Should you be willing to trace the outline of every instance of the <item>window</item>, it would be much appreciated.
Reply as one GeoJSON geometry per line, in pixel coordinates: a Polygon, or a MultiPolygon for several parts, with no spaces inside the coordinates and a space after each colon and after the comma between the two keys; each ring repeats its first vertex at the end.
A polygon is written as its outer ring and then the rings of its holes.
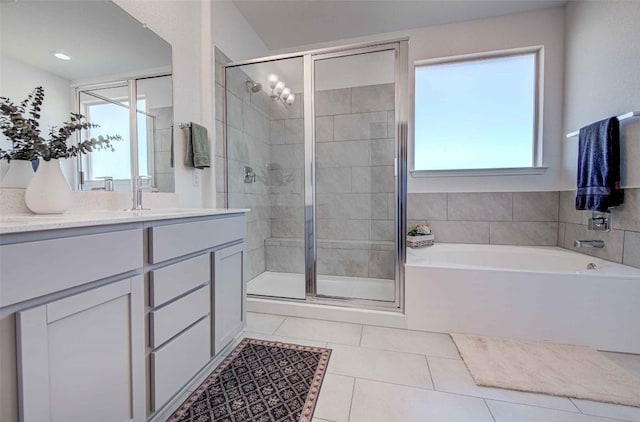
{"type": "MultiPolygon", "coordinates": [[[[101,136],[118,134],[122,137],[121,141],[111,142],[115,151],[105,150],[96,150],[87,155],[87,181],[97,180],[103,177],[112,177],[117,180],[126,180],[131,179],[131,145],[129,127],[129,101],[122,99],[118,99],[113,102],[99,101],[83,101],[84,111],[88,121],[99,125],[99,127],[91,129],[86,136],[94,138],[101,136]]],[[[140,174],[146,175],[148,162],[147,157],[147,120],[144,114],[138,113],[137,125],[139,144],[139,168],[140,174]]],[[[145,110],[146,105],[144,99],[137,101],[138,110],[145,110]]]]}
{"type": "Polygon", "coordinates": [[[440,172],[466,170],[511,169],[528,169],[538,167],[537,156],[537,67],[538,49],[513,53],[496,53],[488,55],[422,62],[415,66],[415,99],[414,170],[419,171],[433,171],[440,172]]]}

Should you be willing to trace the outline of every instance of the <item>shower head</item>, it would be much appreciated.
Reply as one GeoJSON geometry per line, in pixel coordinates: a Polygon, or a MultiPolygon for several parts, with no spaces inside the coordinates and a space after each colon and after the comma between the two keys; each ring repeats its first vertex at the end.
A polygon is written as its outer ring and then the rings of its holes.
{"type": "Polygon", "coordinates": [[[256,93],[260,91],[262,89],[262,85],[251,80],[247,80],[246,82],[245,80],[245,86],[246,84],[248,90],[252,93],[256,93]]]}

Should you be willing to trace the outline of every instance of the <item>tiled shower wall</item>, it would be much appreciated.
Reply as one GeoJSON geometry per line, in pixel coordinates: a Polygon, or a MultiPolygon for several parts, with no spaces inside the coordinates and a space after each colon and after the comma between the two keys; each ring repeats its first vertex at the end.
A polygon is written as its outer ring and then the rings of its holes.
{"type": "Polygon", "coordinates": [[[156,121],[156,125],[153,136],[154,142],[154,169],[155,187],[161,192],[175,192],[175,183],[173,165],[171,161],[171,150],[173,146],[171,141],[173,120],[173,107],[163,107],[161,108],[150,109],[151,113],[157,116],[156,121]]]}
{"type": "MultiPolygon", "coordinates": [[[[229,171],[228,186],[229,208],[250,208],[247,218],[247,276],[249,280],[265,271],[265,240],[271,237],[271,212],[269,188],[269,174],[268,170],[271,159],[270,142],[269,137],[271,100],[265,92],[250,93],[245,84],[249,77],[239,68],[232,68],[227,72],[226,87],[222,87],[223,78],[216,77],[216,127],[225,127],[228,137],[226,148],[216,148],[217,194],[224,194],[224,171],[229,171]],[[255,183],[244,183],[244,166],[251,166],[256,175],[255,183]],[[226,113],[222,94],[226,88],[226,113]]],[[[217,62],[225,63],[230,60],[217,50],[216,55],[217,62]]],[[[218,139],[225,139],[223,134],[218,139]]],[[[222,141],[215,144],[224,144],[222,141]]]]}
{"type": "MultiPolygon", "coordinates": [[[[395,154],[394,129],[394,84],[383,84],[342,89],[319,91],[315,93],[316,130],[316,179],[318,259],[318,274],[379,278],[393,278],[394,270],[393,240],[394,236],[394,187],[393,158],[395,154]]],[[[267,270],[283,272],[304,272],[303,237],[304,233],[303,210],[303,141],[302,96],[297,94],[296,104],[300,101],[300,107],[283,108],[278,102],[272,106],[271,137],[272,173],[272,236],[267,245],[267,270]]]]}

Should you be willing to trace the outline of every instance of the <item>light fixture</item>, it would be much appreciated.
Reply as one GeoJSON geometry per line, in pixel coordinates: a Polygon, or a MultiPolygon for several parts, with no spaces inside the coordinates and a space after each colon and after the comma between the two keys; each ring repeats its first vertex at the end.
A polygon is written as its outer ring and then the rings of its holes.
{"type": "Polygon", "coordinates": [[[60,52],[54,52],[54,56],[59,59],[67,61],[72,59],[71,58],[69,55],[68,55],[64,53],[60,52]]]}
{"type": "Polygon", "coordinates": [[[285,101],[287,105],[292,105],[294,103],[295,99],[295,94],[291,93],[286,99],[285,101]]]}
{"type": "Polygon", "coordinates": [[[278,76],[274,74],[270,74],[269,76],[268,74],[268,81],[270,89],[273,90],[278,82],[278,76]]]}
{"type": "Polygon", "coordinates": [[[276,101],[280,101],[284,104],[289,105],[293,104],[295,97],[290,88],[286,87],[284,81],[279,80],[279,77],[275,74],[269,74],[267,78],[268,82],[271,92],[270,96],[272,100],[276,101]]]}
{"type": "Polygon", "coordinates": [[[285,85],[283,81],[278,81],[274,89],[274,91],[275,95],[280,96],[280,95],[283,91],[285,87],[285,85]]]}

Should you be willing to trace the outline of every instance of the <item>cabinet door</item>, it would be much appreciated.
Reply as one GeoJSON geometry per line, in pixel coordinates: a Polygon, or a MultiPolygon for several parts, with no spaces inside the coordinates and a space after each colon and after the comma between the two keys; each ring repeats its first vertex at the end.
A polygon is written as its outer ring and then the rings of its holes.
{"type": "Polygon", "coordinates": [[[214,349],[216,355],[246,326],[246,288],[244,280],[244,244],[240,244],[214,252],[214,296],[213,300],[214,308],[214,349]]]}
{"type": "Polygon", "coordinates": [[[123,280],[17,313],[19,396],[21,421],[28,422],[108,421],[113,422],[145,421],[144,316],[143,280],[141,276],[123,280]]]}

